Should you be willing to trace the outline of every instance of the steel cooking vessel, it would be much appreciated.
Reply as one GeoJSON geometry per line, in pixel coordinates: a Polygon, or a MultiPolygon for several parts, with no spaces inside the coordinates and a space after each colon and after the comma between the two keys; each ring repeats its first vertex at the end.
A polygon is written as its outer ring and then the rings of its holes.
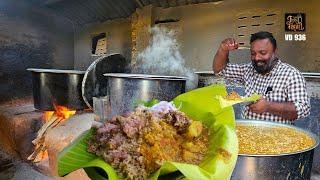
{"type": "Polygon", "coordinates": [[[153,99],[157,99],[165,101],[171,101],[172,99],[180,94],[185,92],[186,79],[185,77],[171,76],[150,75],[144,74],[136,74],[114,73],[108,73],[103,75],[105,75],[108,81],[107,92],[109,99],[109,104],[111,111],[110,117],[128,112],[133,110],[139,100],[148,101],[153,99]]]}
{"type": "Polygon", "coordinates": [[[283,154],[275,155],[263,155],[241,154],[238,155],[236,166],[231,177],[232,180],[264,180],[287,179],[310,179],[314,151],[315,147],[319,144],[319,140],[317,136],[310,132],[300,128],[290,125],[283,124],[265,121],[245,120],[237,120],[237,124],[251,125],[260,126],[267,126],[286,127],[291,128],[298,131],[303,132],[308,135],[314,139],[316,143],[311,147],[307,149],[300,151],[292,153],[283,154]]]}
{"type": "Polygon", "coordinates": [[[212,71],[200,71],[196,72],[193,72],[198,75],[198,87],[203,87],[213,84],[220,83],[225,84],[225,80],[221,77],[215,76],[214,72],[212,71]]]}
{"type": "Polygon", "coordinates": [[[53,104],[55,103],[58,105],[69,107],[67,108],[78,110],[87,108],[87,107],[82,97],[81,90],[82,79],[83,79],[85,73],[84,71],[70,70],[46,69],[40,69],[30,68],[26,70],[33,72],[32,73],[33,88],[34,108],[41,110],[54,110],[53,104]]]}

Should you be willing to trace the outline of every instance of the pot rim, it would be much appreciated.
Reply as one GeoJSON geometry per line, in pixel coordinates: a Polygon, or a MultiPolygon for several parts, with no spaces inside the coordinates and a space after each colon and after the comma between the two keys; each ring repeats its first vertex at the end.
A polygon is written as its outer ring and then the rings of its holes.
{"type": "Polygon", "coordinates": [[[107,73],[102,75],[109,77],[116,77],[125,78],[142,79],[159,80],[181,80],[186,81],[187,79],[187,77],[177,76],[170,76],[162,75],[144,74],[136,74],[118,73],[107,73]]]}
{"type": "Polygon", "coordinates": [[[48,69],[32,68],[27,68],[28,71],[36,72],[41,73],[59,73],[74,74],[85,74],[85,71],[75,70],[71,70],[55,69],[48,69]]]}
{"type": "Polygon", "coordinates": [[[212,71],[197,71],[193,73],[198,74],[203,74],[214,75],[216,74],[212,71]]]}
{"type": "Polygon", "coordinates": [[[261,120],[251,120],[241,119],[237,119],[236,122],[236,124],[241,124],[260,125],[275,126],[282,127],[286,127],[291,128],[304,133],[310,136],[315,142],[316,143],[312,146],[306,149],[294,152],[289,153],[275,154],[244,154],[238,153],[239,156],[243,156],[260,157],[272,157],[279,156],[292,155],[302,153],[315,149],[319,144],[319,138],[313,133],[307,130],[291,125],[274,122],[261,120]]]}

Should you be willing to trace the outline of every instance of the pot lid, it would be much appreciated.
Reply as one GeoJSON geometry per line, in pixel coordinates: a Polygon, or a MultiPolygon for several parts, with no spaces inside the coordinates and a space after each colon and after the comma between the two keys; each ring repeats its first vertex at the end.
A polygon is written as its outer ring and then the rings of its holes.
{"type": "Polygon", "coordinates": [[[82,83],[82,95],[83,99],[87,105],[90,109],[93,109],[93,97],[102,97],[107,95],[107,80],[103,75],[103,74],[113,72],[125,72],[127,67],[129,63],[122,55],[115,53],[117,54],[112,54],[104,56],[101,57],[95,60],[88,68],[85,73],[82,83]]]}
{"type": "Polygon", "coordinates": [[[109,77],[116,77],[127,78],[144,79],[150,79],[171,80],[187,80],[187,78],[186,77],[176,76],[170,76],[160,75],[144,74],[134,74],[118,73],[107,73],[103,75],[109,77]]]}
{"type": "Polygon", "coordinates": [[[54,69],[48,69],[32,68],[27,68],[28,71],[43,73],[60,73],[75,74],[85,74],[85,71],[75,70],[70,70],[54,69]]]}

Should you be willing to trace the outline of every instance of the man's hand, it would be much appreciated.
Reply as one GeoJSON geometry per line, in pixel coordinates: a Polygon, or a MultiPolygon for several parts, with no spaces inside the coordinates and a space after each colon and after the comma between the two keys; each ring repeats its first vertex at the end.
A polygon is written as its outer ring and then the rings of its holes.
{"type": "Polygon", "coordinates": [[[267,112],[281,117],[285,119],[293,120],[297,119],[298,116],[297,111],[294,104],[291,102],[275,102],[267,101],[266,99],[262,98],[261,97],[258,101],[250,105],[249,106],[249,110],[255,113],[261,114],[262,113],[267,112]]]}
{"type": "Polygon", "coordinates": [[[268,112],[268,108],[270,103],[265,99],[264,98],[260,98],[258,101],[250,105],[249,104],[249,108],[252,112],[260,114],[266,112],[268,112]]]}
{"type": "Polygon", "coordinates": [[[221,42],[220,49],[224,51],[228,51],[236,49],[238,49],[239,45],[237,41],[236,43],[236,40],[232,38],[228,38],[226,39],[221,42]]]}
{"type": "Polygon", "coordinates": [[[236,39],[231,38],[227,38],[221,42],[220,46],[215,55],[213,61],[213,69],[214,73],[218,73],[223,69],[225,68],[228,60],[229,51],[232,50],[236,49],[240,46],[239,45],[235,40],[236,39]]]}

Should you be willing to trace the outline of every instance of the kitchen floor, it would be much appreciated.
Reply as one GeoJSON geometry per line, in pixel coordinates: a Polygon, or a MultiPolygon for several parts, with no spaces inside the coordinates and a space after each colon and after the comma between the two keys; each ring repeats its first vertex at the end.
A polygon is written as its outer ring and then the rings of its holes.
{"type": "Polygon", "coordinates": [[[49,177],[42,174],[34,169],[27,163],[16,160],[10,157],[11,156],[5,153],[0,149],[0,179],[13,180],[41,180],[54,179],[49,177]]]}
{"type": "Polygon", "coordinates": [[[320,174],[311,174],[311,179],[309,180],[320,180],[320,174]]]}

